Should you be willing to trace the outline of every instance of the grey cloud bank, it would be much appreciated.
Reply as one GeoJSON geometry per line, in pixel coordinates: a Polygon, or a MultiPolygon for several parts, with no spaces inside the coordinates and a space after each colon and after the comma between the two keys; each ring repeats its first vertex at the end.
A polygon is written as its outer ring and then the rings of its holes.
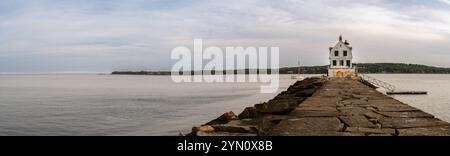
{"type": "Polygon", "coordinates": [[[327,49],[334,44],[340,33],[353,44],[355,62],[395,62],[414,63],[450,67],[450,2],[446,0],[423,1],[411,0],[376,0],[363,2],[354,0],[282,0],[278,1],[266,0],[195,1],[155,0],[129,0],[125,1],[113,0],[82,0],[64,1],[50,0],[20,1],[7,0],[0,2],[0,72],[38,72],[83,71],[142,70],[169,70],[175,61],[170,59],[170,51],[177,46],[192,46],[194,38],[203,38],[205,46],[280,46],[280,66],[295,66],[299,57],[303,65],[318,65],[327,64],[327,49]]]}

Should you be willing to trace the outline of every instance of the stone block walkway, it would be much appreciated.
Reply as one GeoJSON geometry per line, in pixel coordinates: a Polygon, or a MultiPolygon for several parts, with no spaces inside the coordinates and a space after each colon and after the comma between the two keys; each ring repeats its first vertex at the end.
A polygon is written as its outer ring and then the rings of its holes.
{"type": "Polygon", "coordinates": [[[310,97],[304,101],[288,114],[286,119],[282,120],[263,135],[276,136],[450,136],[450,124],[434,117],[434,116],[396,100],[375,90],[355,79],[345,78],[347,79],[331,78],[310,97]]]}

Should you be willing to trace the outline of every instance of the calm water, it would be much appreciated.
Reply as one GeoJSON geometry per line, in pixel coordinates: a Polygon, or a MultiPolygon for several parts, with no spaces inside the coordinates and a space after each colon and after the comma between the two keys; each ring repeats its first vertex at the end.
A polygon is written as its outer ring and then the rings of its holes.
{"type": "MultiPolygon", "coordinates": [[[[192,126],[202,124],[218,116],[227,111],[233,111],[238,114],[246,107],[273,98],[276,94],[259,94],[259,84],[255,83],[199,84],[174,84],[168,76],[122,76],[100,75],[0,75],[0,135],[176,135],[180,132],[188,132],[192,126]]],[[[371,75],[396,85],[398,89],[424,90],[429,91],[429,95],[421,96],[395,96],[400,100],[433,114],[446,121],[450,121],[450,75],[371,75]]],[[[295,82],[288,76],[281,76],[280,92],[295,82]]]]}
{"type": "MultiPolygon", "coordinates": [[[[169,76],[123,76],[101,75],[0,75],[0,135],[176,135],[180,132],[188,132],[192,126],[202,124],[228,111],[233,111],[237,114],[241,112],[244,108],[273,98],[276,94],[259,94],[261,84],[253,83],[195,84],[187,83],[179,84],[173,83],[169,76]]],[[[285,90],[294,82],[288,75],[281,78],[281,90],[285,90]]]]}

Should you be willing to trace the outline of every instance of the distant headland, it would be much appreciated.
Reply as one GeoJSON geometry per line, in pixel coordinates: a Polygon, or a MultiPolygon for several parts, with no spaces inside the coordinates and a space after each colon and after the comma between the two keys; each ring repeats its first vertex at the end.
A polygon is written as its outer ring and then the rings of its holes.
{"type": "MultiPolygon", "coordinates": [[[[358,72],[362,73],[373,74],[381,73],[384,74],[450,74],[450,68],[436,67],[424,65],[415,64],[395,63],[357,63],[353,65],[357,67],[358,72]]],[[[290,67],[284,67],[279,69],[279,74],[326,74],[328,69],[328,65],[324,65],[322,66],[312,66],[290,67]]],[[[172,73],[169,71],[115,71],[110,74],[117,75],[169,75],[172,73]]],[[[239,73],[235,69],[234,73],[239,73]]],[[[247,69],[245,73],[249,73],[247,69]]]]}

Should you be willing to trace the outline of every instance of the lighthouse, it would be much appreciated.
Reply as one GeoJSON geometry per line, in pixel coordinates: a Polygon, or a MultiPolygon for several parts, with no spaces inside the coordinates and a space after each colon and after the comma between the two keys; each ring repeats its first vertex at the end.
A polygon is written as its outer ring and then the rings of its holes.
{"type": "Polygon", "coordinates": [[[356,71],[354,67],[353,68],[353,63],[352,59],[353,59],[352,51],[353,49],[350,44],[347,40],[343,41],[342,35],[339,36],[339,41],[336,43],[334,47],[330,47],[329,50],[329,58],[330,64],[328,68],[328,76],[331,77],[351,77],[356,75],[356,71]]]}

